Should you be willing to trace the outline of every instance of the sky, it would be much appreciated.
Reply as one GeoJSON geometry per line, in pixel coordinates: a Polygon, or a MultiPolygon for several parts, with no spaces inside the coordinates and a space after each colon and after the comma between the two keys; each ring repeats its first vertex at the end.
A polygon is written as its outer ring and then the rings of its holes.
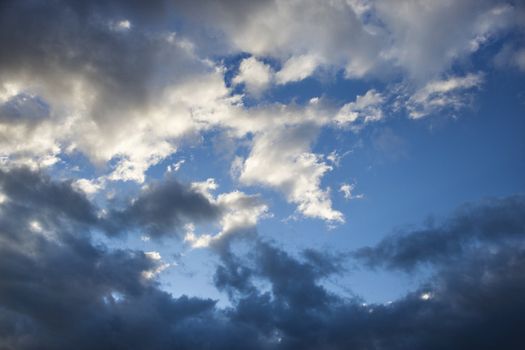
{"type": "Polygon", "coordinates": [[[6,0],[0,4],[0,349],[460,349],[522,349],[525,314],[525,21],[525,3],[518,0],[329,0],[76,1],[56,0],[6,0]]]}

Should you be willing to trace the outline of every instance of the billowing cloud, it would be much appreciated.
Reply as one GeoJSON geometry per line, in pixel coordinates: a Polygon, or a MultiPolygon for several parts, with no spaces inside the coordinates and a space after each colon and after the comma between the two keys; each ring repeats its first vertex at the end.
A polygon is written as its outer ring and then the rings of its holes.
{"type": "MultiPolygon", "coordinates": [[[[152,348],[207,349],[212,344],[215,349],[291,349],[348,348],[405,349],[409,347],[432,349],[450,348],[485,349],[501,346],[507,349],[519,349],[521,345],[521,321],[525,306],[522,296],[525,291],[525,278],[522,267],[525,262],[525,254],[522,244],[505,245],[505,236],[493,232],[508,232],[522,242],[523,225],[519,224],[521,198],[513,198],[488,203],[471,210],[477,214],[464,215],[465,228],[473,227],[477,237],[492,237],[470,251],[463,251],[455,264],[443,264],[441,259],[434,260],[437,270],[432,279],[404,297],[387,304],[365,304],[357,297],[343,298],[323,287],[323,280],[332,275],[344,273],[342,256],[307,249],[296,257],[272,244],[256,238],[247,242],[251,248],[247,255],[236,253],[231,246],[220,252],[220,263],[213,278],[216,286],[230,295],[231,307],[219,308],[214,300],[185,297],[176,298],[160,290],[154,275],[163,269],[159,252],[112,249],[92,243],[88,233],[91,223],[89,206],[71,210],[72,203],[83,202],[68,184],[58,185],[32,173],[17,172],[18,186],[5,187],[10,174],[2,174],[2,189],[6,198],[0,205],[0,252],[0,345],[5,348],[28,349],[51,348],[55,349],[126,348],[148,349],[152,348]],[[32,231],[30,224],[36,217],[48,236],[32,231]],[[41,206],[49,197],[41,194],[54,192],[53,205],[41,206]],[[40,190],[26,191],[28,185],[40,190]],[[493,246],[491,254],[486,249],[493,246]]],[[[444,240],[455,238],[441,235],[444,240]]]]}
{"type": "Polygon", "coordinates": [[[310,76],[315,70],[318,64],[315,56],[305,55],[298,56],[294,56],[287,60],[283,65],[282,69],[277,72],[275,76],[276,80],[278,84],[285,84],[289,82],[293,82],[302,80],[310,76]]]}
{"type": "Polygon", "coordinates": [[[242,60],[239,67],[239,74],[233,79],[233,83],[238,84],[245,84],[247,91],[256,96],[260,95],[270,84],[273,77],[273,73],[270,66],[258,60],[254,57],[250,57],[242,60]]]}
{"type": "Polygon", "coordinates": [[[224,1],[215,4],[207,1],[191,4],[186,1],[180,2],[179,8],[191,18],[200,21],[206,20],[209,26],[223,34],[225,44],[232,50],[244,51],[260,56],[271,56],[286,62],[283,77],[293,77],[282,81],[293,81],[313,72],[313,61],[317,65],[329,64],[344,69],[348,77],[361,77],[396,70],[407,74],[413,79],[423,81],[435,78],[449,69],[452,65],[475,52],[495,38],[518,26],[521,20],[519,8],[520,4],[515,2],[486,0],[481,1],[467,0],[459,2],[449,1],[434,3],[407,0],[395,4],[389,1],[333,1],[320,4],[315,1],[275,1],[248,2],[240,7],[238,1],[224,1]],[[291,74],[292,61],[299,68],[302,73],[291,74]]]}
{"type": "Polygon", "coordinates": [[[215,197],[208,191],[216,189],[215,183],[211,181],[212,187],[208,186],[201,190],[220,211],[221,215],[219,222],[220,229],[218,233],[212,234],[207,233],[199,235],[195,234],[193,225],[188,226],[184,239],[187,242],[194,248],[202,248],[227,244],[227,240],[233,238],[232,236],[242,234],[251,233],[255,232],[258,221],[269,214],[267,204],[261,199],[259,195],[250,195],[239,191],[235,191],[227,193],[222,193],[215,197]]]}
{"type": "MultiPolygon", "coordinates": [[[[0,349],[8,349],[414,349],[522,349],[525,279],[525,201],[522,195],[491,199],[462,207],[451,217],[418,229],[406,229],[379,241],[377,245],[343,253],[308,249],[292,253],[289,246],[263,239],[256,229],[261,220],[276,214],[258,188],[273,189],[295,208],[294,218],[312,218],[340,226],[347,220],[331,195],[338,190],[344,199],[358,198],[350,174],[326,176],[342,163],[332,147],[346,147],[359,133],[402,117],[412,119],[459,112],[473,103],[475,94],[493,78],[486,64],[522,73],[524,65],[522,36],[525,11],[520,1],[489,0],[437,1],[415,0],[249,1],[227,0],[91,1],[87,2],[6,0],[0,3],[0,285],[0,349]],[[365,296],[341,295],[330,288],[329,278],[349,273],[345,268],[348,261],[358,267],[418,273],[420,266],[429,267],[418,285],[393,302],[365,304],[365,296]],[[215,287],[229,298],[222,307],[216,300],[177,295],[178,282],[169,281],[172,293],[165,292],[162,278],[178,268],[170,249],[158,242],[162,240],[211,259],[204,263],[215,287]],[[228,162],[216,162],[207,149],[209,138],[227,140],[228,162]],[[131,243],[115,238],[132,235],[131,243]]],[[[375,150],[405,159],[405,141],[387,126],[370,132],[375,150]]]]}
{"type": "MultiPolygon", "coordinates": [[[[218,131],[237,141],[256,136],[240,184],[258,184],[276,188],[305,215],[333,221],[343,221],[339,212],[331,207],[329,192],[319,184],[329,168],[310,148],[311,138],[272,161],[292,167],[299,179],[312,176],[310,188],[295,183],[293,190],[280,179],[259,181],[249,171],[269,135],[277,135],[292,125],[300,129],[315,123],[319,129],[337,124],[359,131],[365,123],[384,119],[384,105],[391,94],[371,89],[362,96],[350,96],[342,107],[325,105],[317,108],[269,103],[248,107],[243,104],[243,96],[234,94],[235,89],[224,82],[229,73],[223,65],[223,55],[237,55],[243,52],[252,55],[240,61],[233,84],[244,84],[246,92],[256,97],[275,86],[302,80],[321,70],[328,74],[342,70],[349,79],[401,76],[409,92],[396,99],[413,119],[444,110],[456,111],[469,103],[470,91],[481,86],[481,74],[449,75],[449,68],[513,28],[519,27],[521,5],[499,1],[469,1],[429,4],[424,1],[405,1],[395,6],[386,1],[333,1],[320,4],[316,1],[289,2],[276,0],[240,3],[236,1],[169,2],[157,1],[147,5],[117,1],[108,3],[72,4],[61,1],[41,3],[6,1],[1,16],[0,95],[0,161],[7,167],[26,165],[35,169],[59,164],[61,159],[80,153],[104,173],[100,178],[81,181],[78,186],[93,193],[106,181],[130,181],[145,183],[148,169],[175,153],[189,140],[196,143],[205,132],[218,131]],[[22,31],[17,29],[22,22],[28,24],[22,31]],[[267,62],[276,61],[276,72],[267,62]],[[296,172],[313,171],[313,175],[296,172]]],[[[519,55],[517,50],[510,60],[519,66],[519,55]]]]}
{"type": "Polygon", "coordinates": [[[273,130],[272,133],[263,133],[255,137],[254,144],[250,154],[243,163],[239,178],[241,182],[248,185],[260,184],[277,188],[284,193],[288,200],[298,205],[299,212],[308,217],[320,218],[334,222],[340,222],[344,220],[341,213],[333,209],[329,195],[329,189],[321,189],[321,177],[332,168],[323,161],[321,156],[309,152],[310,145],[317,130],[309,126],[301,126],[273,130]]]}
{"type": "Polygon", "coordinates": [[[343,125],[349,125],[354,129],[358,129],[367,123],[381,120],[383,117],[383,112],[381,107],[385,99],[380,93],[374,90],[370,90],[361,96],[357,96],[355,102],[350,102],[342,106],[335,118],[336,123],[343,125]]]}

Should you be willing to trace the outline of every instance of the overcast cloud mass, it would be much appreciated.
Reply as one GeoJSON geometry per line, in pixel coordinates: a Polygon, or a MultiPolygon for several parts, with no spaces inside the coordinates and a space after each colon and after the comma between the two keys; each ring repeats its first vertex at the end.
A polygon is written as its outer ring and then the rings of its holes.
{"type": "Polygon", "coordinates": [[[525,5],[519,0],[396,0],[126,1],[0,0],[0,349],[479,349],[523,349],[525,310],[525,5]]]}

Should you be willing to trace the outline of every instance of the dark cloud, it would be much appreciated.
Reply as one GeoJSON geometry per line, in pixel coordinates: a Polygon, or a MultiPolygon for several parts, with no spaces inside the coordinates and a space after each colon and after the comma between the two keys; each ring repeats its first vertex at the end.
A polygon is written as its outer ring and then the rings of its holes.
{"type": "MultiPolygon", "coordinates": [[[[274,342],[271,348],[280,349],[487,349],[498,347],[513,349],[521,348],[520,326],[524,319],[525,304],[521,296],[525,289],[525,273],[522,267],[525,259],[525,249],[519,247],[502,245],[497,252],[488,253],[484,250],[466,253],[457,264],[443,266],[430,281],[403,298],[388,304],[377,304],[363,305],[359,298],[342,298],[329,292],[319,282],[326,274],[317,272],[322,265],[308,260],[299,260],[272,245],[258,242],[251,259],[244,263],[237,257],[238,266],[228,266],[227,270],[232,271],[229,287],[237,290],[238,294],[233,298],[234,304],[228,313],[232,320],[246,324],[256,329],[274,342]],[[250,281],[261,279],[269,283],[269,291],[254,288],[250,281]]],[[[218,270],[221,275],[219,287],[223,288],[227,284],[222,265],[218,270]]]]}
{"type": "MultiPolygon", "coordinates": [[[[213,203],[201,193],[172,179],[152,184],[122,208],[109,208],[106,215],[99,215],[100,209],[90,202],[83,194],[73,189],[71,181],[58,182],[53,180],[47,175],[24,168],[16,168],[9,171],[0,171],[0,190],[7,198],[7,202],[2,209],[3,216],[12,217],[18,217],[22,216],[29,222],[37,222],[42,228],[52,230],[59,225],[81,224],[90,228],[102,230],[110,235],[121,234],[126,232],[139,230],[154,237],[178,234],[184,224],[191,222],[212,222],[220,217],[224,208],[213,203]]],[[[19,223],[6,221],[0,225],[5,232],[16,232],[19,223]]]]}
{"type": "Polygon", "coordinates": [[[420,264],[428,263],[432,264],[439,263],[443,260],[461,259],[465,251],[474,248],[478,244],[485,244],[498,243],[503,240],[523,240],[525,233],[525,196],[518,195],[500,199],[488,200],[478,204],[472,204],[461,207],[454,215],[438,225],[432,224],[428,227],[409,231],[403,231],[382,240],[377,246],[359,249],[353,256],[370,266],[383,266],[410,270],[420,264]]]}
{"type": "Polygon", "coordinates": [[[240,332],[243,327],[226,322],[215,307],[215,301],[188,297],[174,298],[159,289],[155,281],[146,278],[143,273],[155,268],[158,263],[142,252],[123,249],[110,250],[92,242],[88,231],[94,224],[91,207],[82,195],[72,190],[68,183],[55,183],[43,175],[25,170],[15,170],[1,173],[2,192],[6,198],[0,207],[0,349],[127,349],[131,348],[142,349],[204,349],[215,343],[218,348],[231,349],[244,348],[241,344],[250,344],[252,340],[240,341],[248,332],[240,332]],[[30,224],[39,221],[39,229],[35,230],[30,224]]]}
{"type": "MultiPolygon", "coordinates": [[[[478,245],[457,252],[461,257],[452,264],[437,258],[435,275],[418,289],[393,303],[364,305],[359,298],[338,296],[324,287],[323,280],[335,273],[343,273],[341,257],[313,250],[304,251],[296,257],[273,244],[253,237],[244,240],[244,254],[235,249],[233,242],[219,251],[220,262],[215,275],[215,285],[230,295],[231,307],[218,308],[215,301],[185,296],[176,298],[161,290],[155,280],[146,278],[143,272],[156,268],[159,263],[142,252],[124,249],[111,249],[92,242],[89,231],[98,225],[91,204],[68,183],[53,182],[43,175],[25,170],[14,170],[0,175],[1,190],[6,198],[0,206],[0,349],[290,349],[495,349],[520,349],[525,311],[525,250],[517,216],[522,198],[512,197],[465,208],[461,211],[467,219],[454,219],[476,227],[478,245]],[[36,220],[40,223],[39,230],[30,224],[36,220]]],[[[157,195],[158,187],[147,192],[152,201],[157,195]]]]}
{"type": "MultiPolygon", "coordinates": [[[[66,221],[94,225],[97,220],[95,207],[81,194],[73,190],[70,182],[54,182],[49,177],[39,173],[33,172],[25,168],[21,168],[8,171],[0,170],[0,190],[7,198],[8,202],[2,206],[1,212],[4,217],[9,218],[16,217],[39,221],[43,224],[56,225],[62,218],[66,221]]],[[[9,231],[10,221],[4,221],[0,226],[4,231],[9,231]]],[[[17,226],[19,223],[14,222],[17,226]]]]}
{"type": "Polygon", "coordinates": [[[221,212],[221,208],[213,203],[201,193],[187,186],[182,185],[174,180],[167,180],[160,183],[154,184],[144,191],[123,210],[113,210],[109,216],[106,224],[110,232],[120,232],[127,229],[132,229],[136,227],[141,228],[154,237],[164,235],[177,233],[185,223],[212,221],[220,217],[221,212]]]}

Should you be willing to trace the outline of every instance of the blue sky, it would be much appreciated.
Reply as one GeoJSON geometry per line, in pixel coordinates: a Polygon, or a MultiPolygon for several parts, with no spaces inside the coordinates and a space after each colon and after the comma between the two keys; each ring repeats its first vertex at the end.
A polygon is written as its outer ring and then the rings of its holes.
{"type": "MultiPolygon", "coordinates": [[[[483,343],[514,350],[517,322],[510,310],[523,311],[524,304],[515,298],[525,285],[518,263],[524,259],[525,210],[525,9],[521,1],[473,0],[432,2],[423,0],[249,1],[114,1],[79,4],[30,0],[0,4],[0,163],[0,233],[5,257],[0,264],[7,277],[0,279],[0,347],[30,349],[42,343],[49,348],[70,348],[92,332],[117,334],[127,340],[134,325],[156,340],[136,343],[138,348],[205,348],[212,342],[220,349],[244,342],[253,349],[346,348],[360,344],[362,348],[478,348],[483,343]],[[74,299],[93,306],[92,312],[120,322],[117,328],[69,328],[70,338],[58,341],[54,320],[96,322],[89,310],[77,309],[74,299]],[[508,321],[499,328],[492,312],[466,302],[459,296],[487,287],[485,294],[508,321]],[[427,332],[417,321],[438,324],[457,301],[452,318],[463,320],[453,329],[427,332]],[[31,264],[54,276],[48,285],[21,267],[31,264]],[[403,319],[417,320],[406,327],[416,334],[409,340],[396,325],[403,319]],[[348,317],[359,331],[347,338],[341,325],[348,317]],[[508,274],[489,283],[479,276],[492,276],[503,263],[508,274]],[[495,335],[469,341],[470,330],[495,335]],[[29,326],[14,330],[5,325],[25,319],[29,326]],[[156,307],[182,314],[172,320],[156,307]],[[479,324],[464,315],[475,315],[486,323],[479,324]],[[153,330],[144,324],[161,324],[153,330]]],[[[126,348],[125,343],[99,341],[97,348],[126,348]]]]}

